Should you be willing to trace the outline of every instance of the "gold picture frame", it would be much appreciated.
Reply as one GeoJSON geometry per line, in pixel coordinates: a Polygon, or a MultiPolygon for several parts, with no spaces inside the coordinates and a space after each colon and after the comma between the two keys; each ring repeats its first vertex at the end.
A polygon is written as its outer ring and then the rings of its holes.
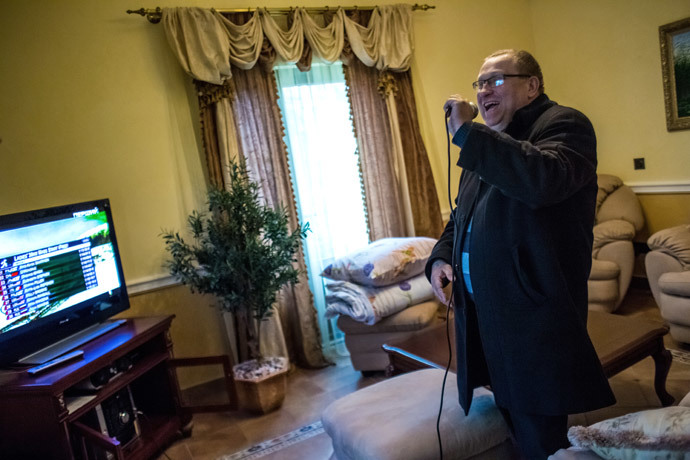
{"type": "Polygon", "coordinates": [[[690,129],[690,17],[672,23],[660,26],[659,32],[665,106],[667,126],[667,131],[690,129]]]}

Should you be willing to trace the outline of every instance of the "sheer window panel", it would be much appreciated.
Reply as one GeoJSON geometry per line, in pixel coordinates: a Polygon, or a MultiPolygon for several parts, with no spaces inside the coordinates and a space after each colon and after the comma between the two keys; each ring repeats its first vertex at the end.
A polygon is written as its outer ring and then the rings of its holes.
{"type": "Polygon", "coordinates": [[[368,233],[356,141],[350,116],[350,108],[341,62],[331,64],[313,63],[310,72],[301,72],[293,65],[276,65],[275,72],[284,127],[293,183],[301,222],[308,222],[311,230],[305,241],[304,247],[308,270],[310,287],[318,313],[324,351],[346,354],[343,333],[338,330],[334,320],[326,320],[325,279],[319,275],[331,261],[368,245],[368,233]]]}

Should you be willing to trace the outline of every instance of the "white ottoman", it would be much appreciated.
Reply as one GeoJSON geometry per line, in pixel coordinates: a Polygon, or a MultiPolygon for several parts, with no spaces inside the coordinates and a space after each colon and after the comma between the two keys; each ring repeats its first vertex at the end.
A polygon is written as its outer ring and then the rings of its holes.
{"type": "MultiPolygon", "coordinates": [[[[336,401],[327,407],[322,415],[322,422],[325,430],[332,440],[334,452],[332,459],[343,460],[408,460],[439,459],[439,451],[436,430],[436,422],[440,401],[440,392],[444,372],[437,369],[426,369],[401,375],[359,390],[336,401]]],[[[515,456],[508,428],[494,402],[493,395],[488,389],[476,388],[470,413],[466,417],[458,402],[458,395],[454,374],[449,374],[445,387],[444,404],[440,425],[444,459],[511,459],[515,456]]]]}

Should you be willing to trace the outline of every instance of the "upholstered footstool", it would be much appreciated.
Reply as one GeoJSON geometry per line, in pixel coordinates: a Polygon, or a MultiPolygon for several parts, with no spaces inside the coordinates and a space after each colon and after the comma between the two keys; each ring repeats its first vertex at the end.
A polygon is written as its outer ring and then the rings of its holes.
{"type": "MultiPolygon", "coordinates": [[[[444,372],[437,369],[424,369],[388,379],[350,394],[334,402],[326,408],[322,415],[322,422],[325,430],[332,440],[334,453],[330,460],[418,460],[439,458],[436,424],[440,402],[440,395],[444,372]]],[[[508,427],[494,403],[493,394],[484,388],[476,388],[470,412],[467,417],[458,403],[458,394],[454,375],[450,374],[445,384],[444,404],[440,425],[444,459],[478,459],[495,460],[515,458],[508,427]]]]}
{"type": "Polygon", "coordinates": [[[410,306],[399,312],[387,317],[372,325],[368,325],[354,320],[348,316],[340,315],[337,321],[337,326],[345,335],[345,344],[350,354],[351,361],[355,371],[370,371],[385,370],[389,363],[388,355],[381,347],[385,343],[404,339],[417,332],[440,322],[439,308],[440,304],[435,299],[410,306]]]}

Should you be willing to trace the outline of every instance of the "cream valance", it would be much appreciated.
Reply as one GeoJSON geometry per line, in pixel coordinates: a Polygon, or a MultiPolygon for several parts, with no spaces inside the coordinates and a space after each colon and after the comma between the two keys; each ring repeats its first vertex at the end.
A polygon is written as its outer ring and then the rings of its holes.
{"type": "Polygon", "coordinates": [[[375,7],[366,28],[349,18],[341,7],[336,10],[330,23],[324,27],[320,27],[304,8],[298,7],[293,11],[292,23],[288,30],[283,30],[265,8],[257,9],[249,21],[241,25],[235,24],[213,9],[190,7],[164,8],[162,12],[162,20],[169,43],[184,70],[195,79],[219,85],[231,77],[231,63],[242,69],[251,69],[258,61],[265,36],[271,44],[282,62],[295,63],[302,57],[305,39],[309,44],[314,55],[328,62],[335,62],[342,53],[346,35],[355,56],[366,65],[381,70],[404,71],[409,70],[413,49],[412,5],[398,4],[375,7]]]}

